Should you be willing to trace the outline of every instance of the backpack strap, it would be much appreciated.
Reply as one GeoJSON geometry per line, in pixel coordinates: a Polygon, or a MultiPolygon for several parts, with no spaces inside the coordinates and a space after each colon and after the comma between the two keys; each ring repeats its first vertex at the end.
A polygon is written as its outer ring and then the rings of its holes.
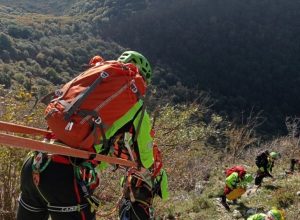
{"type": "Polygon", "coordinates": [[[137,86],[136,85],[134,80],[130,82],[130,88],[133,93],[136,94],[137,98],[137,100],[144,100],[144,98],[140,91],[139,91],[137,86]]]}
{"type": "Polygon", "coordinates": [[[101,83],[103,79],[107,78],[110,75],[106,72],[102,71],[99,75],[97,79],[93,82],[91,86],[88,87],[83,91],[68,105],[66,107],[64,111],[65,116],[64,117],[64,118],[67,122],[70,118],[82,103],[91,92],[101,83]]]}
{"type": "MultiPolygon", "coordinates": [[[[123,92],[129,87],[132,88],[131,86],[134,81],[131,81],[125,84],[117,91],[112,95],[109,97],[94,109],[95,112],[98,112],[105,106],[115,98],[123,92]]],[[[83,118],[80,123],[84,123],[85,121],[89,120],[91,115],[85,115],[87,116],[83,118]]],[[[132,89],[131,89],[133,93],[135,93],[137,96],[138,101],[139,99],[139,95],[137,95],[141,93],[137,90],[136,91],[132,89]]]]}
{"type": "Polygon", "coordinates": [[[108,141],[105,134],[105,125],[102,120],[100,116],[96,111],[88,110],[80,110],[77,114],[83,117],[88,116],[92,116],[94,119],[91,124],[92,128],[92,132],[82,141],[80,145],[84,145],[85,141],[89,139],[93,134],[94,138],[94,144],[98,144],[96,140],[100,139],[98,135],[97,134],[97,128],[99,128],[101,133],[102,138],[104,147],[104,149],[108,149],[109,148],[108,143],[108,141]]]}
{"type": "Polygon", "coordinates": [[[78,77],[85,73],[85,72],[82,73],[73,79],[68,83],[65,85],[68,85],[66,89],[65,89],[63,93],[61,90],[56,90],[53,92],[45,96],[45,98],[48,98],[49,95],[54,95],[57,97],[53,99],[52,98],[51,102],[57,101],[62,99],[62,98],[69,90],[73,83],[74,82],[76,81],[78,77]]]}
{"type": "Polygon", "coordinates": [[[52,99],[53,101],[53,99],[55,96],[55,92],[53,91],[50,93],[49,93],[41,98],[40,99],[39,101],[44,104],[47,105],[49,104],[52,99]]]}
{"type": "Polygon", "coordinates": [[[142,122],[145,114],[146,108],[146,106],[144,101],[142,108],[141,116],[138,123],[135,133],[134,142],[136,142],[139,134],[142,122]]]}
{"type": "Polygon", "coordinates": [[[73,79],[68,83],[65,85],[69,85],[64,89],[64,92],[61,92],[61,90],[57,90],[54,92],[57,97],[58,98],[53,99],[52,102],[55,101],[61,100],[64,96],[69,90],[75,81],[80,77],[85,74],[86,74],[86,72],[90,70],[86,70],[86,71],[85,71],[81,73],[76,77],[73,79]]]}
{"type": "Polygon", "coordinates": [[[143,102],[142,110],[140,119],[139,120],[135,133],[134,142],[136,142],[139,134],[142,122],[145,114],[147,103],[148,100],[147,99],[146,92],[144,96],[141,94],[134,82],[133,82],[130,87],[133,93],[135,93],[137,97],[137,100],[142,100],[143,102]]]}

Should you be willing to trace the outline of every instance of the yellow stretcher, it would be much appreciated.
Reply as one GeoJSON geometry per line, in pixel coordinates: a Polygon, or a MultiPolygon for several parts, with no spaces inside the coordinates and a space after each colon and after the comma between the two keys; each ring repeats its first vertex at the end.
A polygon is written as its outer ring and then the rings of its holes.
{"type": "Polygon", "coordinates": [[[230,200],[234,200],[242,196],[246,191],[246,189],[244,188],[237,188],[235,189],[228,194],[226,196],[227,199],[230,200]]]}

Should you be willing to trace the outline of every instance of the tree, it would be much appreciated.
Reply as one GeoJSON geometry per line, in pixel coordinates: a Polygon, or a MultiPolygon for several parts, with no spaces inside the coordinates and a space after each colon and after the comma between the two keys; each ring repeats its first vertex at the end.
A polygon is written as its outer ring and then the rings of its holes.
{"type": "Polygon", "coordinates": [[[32,36],[32,29],[27,27],[23,27],[18,25],[9,25],[8,28],[8,34],[16,38],[21,38],[26,39],[32,36]]]}
{"type": "Polygon", "coordinates": [[[11,84],[11,79],[8,74],[2,73],[0,73],[0,86],[1,84],[4,85],[4,88],[10,88],[11,84]]]}
{"type": "Polygon", "coordinates": [[[54,68],[50,67],[48,67],[45,69],[46,79],[48,80],[55,84],[59,84],[63,81],[62,80],[59,75],[54,68]]]}
{"type": "Polygon", "coordinates": [[[13,42],[10,36],[7,35],[1,32],[0,35],[0,49],[3,50],[8,50],[12,48],[12,42],[13,42]]]}
{"type": "MultiPolygon", "coordinates": [[[[19,184],[20,172],[23,162],[23,160],[28,153],[27,151],[19,149],[1,146],[0,149],[0,218],[2,219],[11,220],[15,219],[16,210],[18,205],[17,199],[19,195],[19,184]]],[[[34,113],[28,114],[29,111],[32,107],[32,98],[31,94],[27,92],[23,89],[19,87],[15,88],[10,92],[7,90],[0,86],[1,101],[0,116],[0,120],[5,121],[12,122],[16,122],[16,121],[20,124],[26,124],[26,125],[38,127],[44,124],[42,114],[44,108],[36,108],[34,113]]]]}

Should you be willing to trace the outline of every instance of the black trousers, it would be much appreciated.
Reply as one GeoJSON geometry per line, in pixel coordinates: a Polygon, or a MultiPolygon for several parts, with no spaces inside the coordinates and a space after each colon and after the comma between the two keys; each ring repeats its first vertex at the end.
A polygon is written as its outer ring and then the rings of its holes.
{"type": "Polygon", "coordinates": [[[255,185],[257,186],[261,185],[262,182],[265,177],[269,177],[266,173],[262,172],[258,172],[256,175],[255,180],[255,185]]]}
{"type": "Polygon", "coordinates": [[[141,203],[137,202],[133,202],[133,203],[128,199],[123,198],[120,204],[119,210],[119,214],[120,220],[149,220],[151,219],[150,214],[150,208],[147,206],[141,203]]]}
{"type": "Polygon", "coordinates": [[[21,172],[21,191],[20,202],[17,214],[17,220],[47,220],[50,214],[52,220],[95,220],[95,212],[91,210],[89,203],[84,197],[81,188],[78,184],[74,175],[73,165],[69,164],[56,163],[51,161],[45,170],[40,173],[40,180],[37,188],[35,184],[34,185],[32,174],[32,167],[33,159],[31,156],[25,163],[21,172]],[[69,207],[78,205],[79,204],[87,204],[85,208],[80,211],[66,212],[48,211],[47,205],[61,207],[69,207]]]}

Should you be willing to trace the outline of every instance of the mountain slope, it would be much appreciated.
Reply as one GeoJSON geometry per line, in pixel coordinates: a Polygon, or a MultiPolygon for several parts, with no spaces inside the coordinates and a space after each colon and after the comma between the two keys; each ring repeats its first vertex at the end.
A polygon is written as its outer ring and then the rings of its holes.
{"type": "Polygon", "coordinates": [[[64,15],[65,16],[56,16],[51,14],[33,13],[27,12],[22,9],[3,6],[0,5],[0,12],[1,16],[0,25],[1,29],[0,34],[0,84],[4,84],[6,89],[15,84],[22,84],[26,89],[36,91],[39,97],[43,95],[54,86],[56,86],[66,82],[85,69],[84,65],[88,63],[89,59],[96,54],[100,54],[107,59],[114,59],[123,51],[122,47],[113,42],[105,40],[98,36],[93,35],[90,30],[90,26],[80,17],[64,15]]]}
{"type": "MultiPolygon", "coordinates": [[[[209,92],[216,101],[214,107],[217,111],[238,121],[245,116],[262,110],[267,121],[262,129],[266,134],[276,134],[285,132],[284,123],[286,116],[299,116],[300,99],[298,95],[300,48],[298,22],[300,18],[300,3],[295,0],[280,1],[278,4],[270,0],[255,0],[250,2],[233,0],[224,1],[192,0],[183,1],[177,0],[137,0],[128,2],[120,0],[90,1],[77,0],[61,1],[51,0],[46,2],[39,0],[35,2],[30,0],[22,1],[19,6],[16,1],[8,1],[0,0],[0,3],[11,6],[2,17],[0,24],[2,32],[11,38],[12,46],[16,50],[4,48],[0,55],[3,62],[7,64],[10,60],[18,62],[29,58],[37,62],[44,69],[51,67],[58,73],[62,72],[60,81],[55,75],[51,82],[56,84],[68,79],[81,70],[81,66],[88,61],[89,57],[97,53],[102,54],[106,59],[116,58],[124,48],[141,51],[151,62],[155,69],[153,83],[158,89],[156,100],[163,96],[161,104],[167,100],[174,103],[194,101],[201,90],[209,92]],[[25,10],[30,11],[49,14],[30,14],[25,10]]],[[[42,70],[37,75],[43,75],[42,70]]]]}
{"type": "Polygon", "coordinates": [[[4,0],[0,0],[0,4],[10,7],[17,8],[21,8],[25,11],[30,12],[45,14],[53,14],[57,15],[61,14],[66,10],[70,8],[77,0],[62,0],[64,1],[56,0],[46,0],[48,1],[42,0],[21,0],[23,1],[17,0],[8,0],[10,1],[4,0]]]}
{"type": "Polygon", "coordinates": [[[211,92],[218,101],[215,107],[219,112],[224,111],[233,117],[240,117],[242,111],[246,112],[263,110],[268,119],[268,131],[274,133],[279,128],[283,129],[284,120],[286,115],[299,115],[300,104],[300,97],[298,96],[300,48],[299,36],[300,5],[299,1],[291,0],[275,2],[268,0],[263,1],[257,0],[251,2],[232,0],[228,1],[190,0],[186,1],[174,0],[168,0],[163,2],[155,3],[145,10],[123,20],[117,20],[103,32],[103,35],[118,42],[122,45],[144,51],[154,62],[167,63],[171,66],[171,73],[165,76],[161,75],[155,82],[162,85],[165,81],[175,84],[172,80],[179,78],[183,85],[191,89],[199,89],[211,92]]]}

